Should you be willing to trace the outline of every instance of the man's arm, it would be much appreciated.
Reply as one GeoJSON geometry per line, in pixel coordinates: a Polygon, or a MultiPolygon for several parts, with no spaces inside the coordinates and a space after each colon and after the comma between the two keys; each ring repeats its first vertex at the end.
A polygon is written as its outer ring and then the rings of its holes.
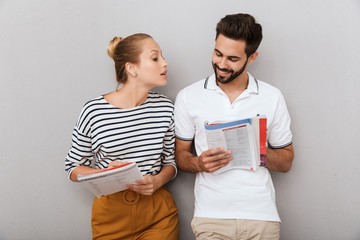
{"type": "Polygon", "coordinates": [[[216,148],[205,151],[199,156],[194,156],[192,153],[192,145],[193,141],[184,141],[176,138],[175,143],[175,157],[177,166],[182,170],[188,172],[198,172],[202,171],[209,172],[213,172],[225,166],[232,160],[231,151],[226,151],[222,148],[216,148]]]}
{"type": "Polygon", "coordinates": [[[284,148],[279,149],[275,149],[267,148],[266,157],[266,162],[267,168],[276,171],[284,172],[284,173],[288,172],[291,169],[294,156],[293,144],[290,145],[284,148]]]}

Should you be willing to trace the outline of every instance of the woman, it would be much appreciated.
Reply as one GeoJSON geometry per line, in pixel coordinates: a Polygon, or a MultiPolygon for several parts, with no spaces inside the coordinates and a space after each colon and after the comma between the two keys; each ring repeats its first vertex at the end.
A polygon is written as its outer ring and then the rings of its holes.
{"type": "Polygon", "coordinates": [[[177,239],[178,233],[178,212],[174,201],[163,185],[175,177],[177,171],[174,156],[174,137],[173,104],[169,99],[162,95],[150,91],[153,87],[165,85],[167,80],[167,64],[157,43],[148,34],[135,34],[124,38],[116,37],[108,44],[108,53],[115,63],[116,76],[118,84],[117,90],[94,99],[85,104],[74,129],[71,148],[66,158],[66,168],[72,181],[78,181],[77,175],[92,173],[101,169],[114,167],[120,165],[124,162],[135,162],[144,177],[135,184],[129,185],[127,190],[94,199],[91,220],[92,225],[93,239],[177,239]]]}

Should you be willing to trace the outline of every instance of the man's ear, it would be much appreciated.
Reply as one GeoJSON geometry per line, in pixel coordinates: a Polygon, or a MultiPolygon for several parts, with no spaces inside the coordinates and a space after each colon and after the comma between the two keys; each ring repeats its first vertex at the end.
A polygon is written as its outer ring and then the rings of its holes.
{"type": "Polygon", "coordinates": [[[137,77],[136,69],[135,68],[134,64],[133,64],[129,62],[128,61],[125,65],[126,72],[130,75],[134,77],[137,77]]]}
{"type": "Polygon", "coordinates": [[[256,53],[251,54],[249,58],[248,59],[248,64],[250,64],[257,58],[258,54],[258,52],[254,52],[256,53]]]}

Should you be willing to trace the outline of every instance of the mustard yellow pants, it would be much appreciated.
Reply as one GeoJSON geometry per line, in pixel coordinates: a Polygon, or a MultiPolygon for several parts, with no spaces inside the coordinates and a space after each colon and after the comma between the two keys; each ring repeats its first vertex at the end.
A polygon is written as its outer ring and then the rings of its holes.
{"type": "Polygon", "coordinates": [[[95,197],[93,203],[91,224],[92,222],[92,227],[93,239],[112,240],[118,239],[125,240],[129,239],[133,240],[137,239],[146,240],[174,240],[178,239],[178,211],[175,202],[168,191],[163,186],[150,196],[145,196],[130,190],[127,190],[99,198],[95,197]]]}

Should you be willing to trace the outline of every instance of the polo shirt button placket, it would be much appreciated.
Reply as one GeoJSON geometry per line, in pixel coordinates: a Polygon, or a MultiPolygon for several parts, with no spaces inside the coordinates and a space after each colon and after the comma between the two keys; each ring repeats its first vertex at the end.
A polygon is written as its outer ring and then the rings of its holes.
{"type": "Polygon", "coordinates": [[[237,111],[235,105],[234,107],[234,102],[229,108],[229,114],[230,112],[229,116],[234,120],[238,119],[237,118],[237,111]]]}

